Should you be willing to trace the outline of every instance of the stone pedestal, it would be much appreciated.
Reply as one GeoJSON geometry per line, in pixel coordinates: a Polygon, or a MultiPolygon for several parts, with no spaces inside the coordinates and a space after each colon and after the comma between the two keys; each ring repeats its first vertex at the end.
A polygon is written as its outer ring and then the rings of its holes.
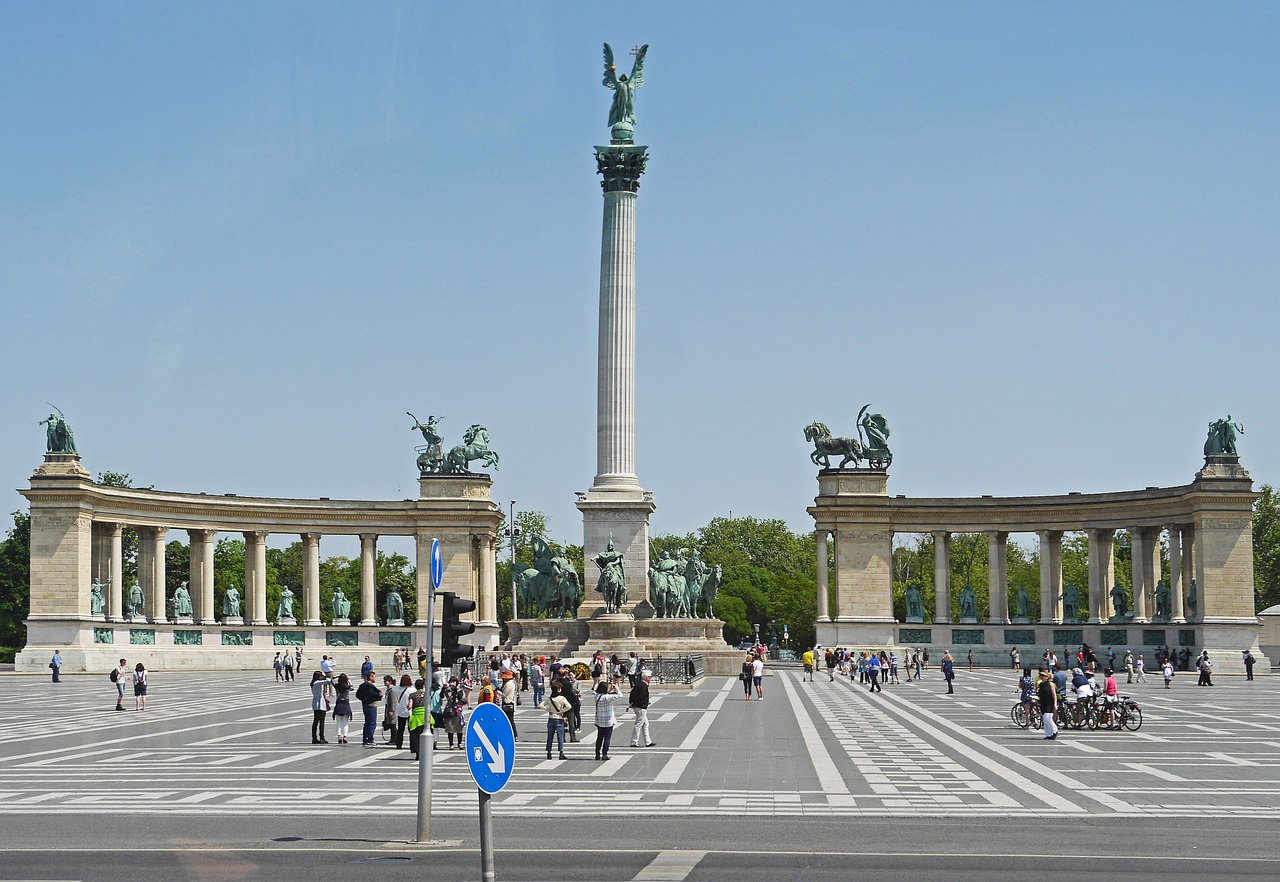
{"type": "Polygon", "coordinates": [[[516,619],[508,622],[509,638],[508,646],[519,651],[533,656],[538,655],[566,657],[578,654],[581,646],[587,642],[589,633],[586,621],[579,619],[516,619]]]}
{"type": "Polygon", "coordinates": [[[386,622],[387,627],[405,627],[405,620],[402,618],[397,618],[395,619],[391,619],[386,622]]]}
{"type": "Polygon", "coordinates": [[[180,616],[174,618],[173,622],[178,625],[190,626],[194,624],[194,619],[190,616],[180,616]]]}
{"type": "Polygon", "coordinates": [[[296,618],[291,616],[279,618],[275,623],[276,626],[281,627],[293,627],[297,625],[296,618]]]}
{"type": "Polygon", "coordinates": [[[235,626],[239,627],[244,625],[244,619],[240,616],[224,616],[221,621],[221,624],[225,626],[235,626]]]}
{"type": "Polygon", "coordinates": [[[623,553],[623,567],[627,588],[627,611],[640,617],[652,614],[647,595],[648,587],[649,517],[656,508],[651,494],[639,489],[633,491],[593,490],[580,495],[576,505],[583,515],[584,531],[584,579],[585,596],[578,612],[579,618],[589,619],[604,614],[604,598],[595,590],[600,571],[591,558],[605,550],[611,537],[616,551],[623,553]]]}

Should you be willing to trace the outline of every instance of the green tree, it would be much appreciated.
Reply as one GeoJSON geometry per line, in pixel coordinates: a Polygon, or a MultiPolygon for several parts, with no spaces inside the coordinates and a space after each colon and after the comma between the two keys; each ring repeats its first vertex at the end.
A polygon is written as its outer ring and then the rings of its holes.
{"type": "Polygon", "coordinates": [[[1263,485],[1260,496],[1254,504],[1252,529],[1253,537],[1255,605],[1258,612],[1280,602],[1280,494],[1270,485],[1263,485]]]}
{"type": "Polygon", "coordinates": [[[26,630],[23,621],[29,612],[30,596],[30,515],[17,510],[13,514],[14,525],[0,544],[0,651],[9,662],[13,659],[6,650],[20,650],[26,643],[26,630]]]}

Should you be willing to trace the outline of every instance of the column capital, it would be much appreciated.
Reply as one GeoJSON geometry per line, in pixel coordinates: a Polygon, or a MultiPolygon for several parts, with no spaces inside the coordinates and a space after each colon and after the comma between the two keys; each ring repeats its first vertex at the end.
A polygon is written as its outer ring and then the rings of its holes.
{"type": "Polygon", "coordinates": [[[255,543],[265,541],[266,536],[270,534],[263,531],[245,531],[241,534],[245,537],[246,542],[253,542],[255,543]]]}
{"type": "Polygon", "coordinates": [[[323,534],[316,532],[308,532],[299,534],[305,545],[314,545],[318,544],[323,534]]]}
{"type": "Polygon", "coordinates": [[[362,543],[367,542],[376,542],[379,537],[379,534],[365,533],[359,534],[359,538],[362,543]]]}
{"type": "Polygon", "coordinates": [[[627,145],[596,146],[597,172],[605,177],[601,184],[604,193],[620,191],[634,193],[638,191],[640,176],[644,173],[648,158],[646,146],[627,144],[627,145]]]}
{"type": "Polygon", "coordinates": [[[112,538],[121,537],[125,526],[123,523],[117,522],[106,523],[109,533],[112,538]]]}

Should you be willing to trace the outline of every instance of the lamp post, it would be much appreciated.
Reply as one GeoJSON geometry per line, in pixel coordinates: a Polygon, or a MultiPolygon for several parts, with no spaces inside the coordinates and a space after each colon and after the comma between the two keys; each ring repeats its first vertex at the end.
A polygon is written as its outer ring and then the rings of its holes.
{"type": "Polygon", "coordinates": [[[510,500],[510,512],[506,534],[509,541],[509,553],[512,601],[512,611],[511,620],[518,619],[517,596],[517,580],[514,562],[514,544],[519,532],[514,523],[514,510],[515,500],[510,500]]]}

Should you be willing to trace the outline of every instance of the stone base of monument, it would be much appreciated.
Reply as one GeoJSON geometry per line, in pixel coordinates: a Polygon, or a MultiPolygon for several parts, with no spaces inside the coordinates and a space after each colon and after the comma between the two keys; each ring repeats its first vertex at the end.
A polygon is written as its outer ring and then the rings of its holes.
{"type": "Polygon", "coordinates": [[[1011,624],[1032,624],[1032,619],[1028,616],[1014,616],[1011,620],[1011,624]]]}
{"type": "Polygon", "coordinates": [[[816,628],[816,637],[818,644],[825,647],[876,648],[894,645],[897,622],[893,619],[866,619],[838,618],[828,622],[818,622],[816,628]]]}
{"type": "Polygon", "coordinates": [[[628,653],[633,651],[639,654],[646,652],[645,644],[637,639],[637,619],[629,613],[607,613],[601,612],[586,621],[588,629],[588,637],[584,644],[579,647],[579,653],[591,654],[599,650],[607,655],[628,653]]]}
{"type": "Polygon", "coordinates": [[[344,620],[336,618],[331,622],[331,627],[351,627],[352,623],[349,618],[344,620]]]}
{"type": "Polygon", "coordinates": [[[35,470],[33,477],[64,477],[87,478],[91,477],[91,473],[81,465],[81,459],[79,455],[66,453],[45,453],[43,464],[35,470]]]}
{"type": "Polygon", "coordinates": [[[395,619],[391,619],[387,620],[386,625],[388,627],[404,627],[405,623],[404,619],[400,618],[395,619]]]}
{"type": "Polygon", "coordinates": [[[586,641],[589,633],[586,621],[578,619],[519,619],[508,622],[509,638],[506,647],[531,656],[539,655],[564,657],[574,655],[586,641]]]}
{"type": "Polygon", "coordinates": [[[190,616],[178,616],[172,620],[174,624],[181,625],[190,625],[194,624],[194,619],[190,616]]]}
{"type": "Polygon", "coordinates": [[[238,626],[242,626],[244,623],[243,617],[239,616],[225,616],[220,621],[221,625],[238,626]]]}
{"type": "Polygon", "coordinates": [[[281,617],[277,620],[276,624],[280,626],[288,626],[292,627],[297,625],[297,622],[295,618],[291,616],[287,616],[285,617],[281,617]]]}

